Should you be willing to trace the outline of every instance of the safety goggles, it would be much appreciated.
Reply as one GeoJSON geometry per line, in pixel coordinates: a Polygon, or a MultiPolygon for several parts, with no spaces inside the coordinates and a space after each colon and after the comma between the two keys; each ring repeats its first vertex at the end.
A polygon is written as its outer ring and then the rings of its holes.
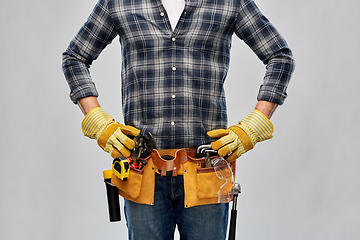
{"type": "Polygon", "coordinates": [[[215,173],[217,177],[223,181],[223,182],[219,190],[218,201],[219,203],[223,203],[230,202],[232,199],[233,195],[232,190],[234,182],[233,173],[231,168],[228,162],[222,157],[216,157],[211,160],[212,165],[214,168],[215,173]]]}

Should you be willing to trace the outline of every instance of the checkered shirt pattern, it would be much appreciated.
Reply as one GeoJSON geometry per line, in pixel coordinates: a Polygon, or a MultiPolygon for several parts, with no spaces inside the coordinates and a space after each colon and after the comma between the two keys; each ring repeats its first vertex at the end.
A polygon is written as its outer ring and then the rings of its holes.
{"type": "Polygon", "coordinates": [[[63,70],[71,90],[70,97],[74,103],[87,96],[98,96],[96,88],[90,76],[89,67],[107,45],[118,35],[121,46],[122,60],[121,75],[123,112],[125,124],[134,125],[144,133],[151,132],[156,140],[156,148],[161,149],[194,147],[212,142],[205,132],[218,128],[227,128],[226,100],[223,87],[229,66],[232,36],[235,34],[247,44],[266,66],[266,71],[263,83],[260,87],[258,99],[283,104],[286,97],[286,91],[294,66],[292,54],[284,39],[251,0],[186,0],[184,10],[173,32],[165,9],[160,0],[99,0],[86,22],[79,31],[63,54],[63,70]]]}

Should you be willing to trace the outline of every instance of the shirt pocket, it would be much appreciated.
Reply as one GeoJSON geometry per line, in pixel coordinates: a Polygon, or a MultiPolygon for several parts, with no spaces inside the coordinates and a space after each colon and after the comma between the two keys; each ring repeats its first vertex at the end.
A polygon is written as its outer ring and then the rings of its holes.
{"type": "Polygon", "coordinates": [[[195,17],[192,21],[189,34],[187,35],[191,37],[189,37],[187,45],[190,49],[193,49],[197,51],[218,52],[222,52],[231,46],[231,37],[232,33],[230,20],[232,16],[220,11],[211,10],[206,8],[193,15],[195,17]]]}

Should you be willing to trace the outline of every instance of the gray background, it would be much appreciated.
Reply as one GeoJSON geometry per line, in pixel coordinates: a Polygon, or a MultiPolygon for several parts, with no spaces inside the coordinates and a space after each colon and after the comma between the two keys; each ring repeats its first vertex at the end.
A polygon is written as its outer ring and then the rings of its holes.
{"type": "MultiPolygon", "coordinates": [[[[289,97],[283,106],[278,109],[272,119],[275,128],[274,139],[259,144],[250,152],[238,159],[237,178],[243,190],[238,202],[238,239],[264,239],[268,240],[293,239],[329,240],[336,239],[360,239],[359,143],[358,110],[359,70],[358,62],[360,35],[359,2],[354,0],[306,0],[300,1],[278,0],[256,0],[258,6],[284,36],[294,52],[297,64],[288,92],[289,97]]],[[[0,78],[1,83],[0,148],[0,240],[33,239],[90,239],[127,239],[125,221],[109,224],[102,171],[111,167],[111,158],[98,147],[95,141],[83,137],[80,126],[83,116],[78,107],[72,104],[68,97],[69,90],[61,70],[61,55],[74,35],[84,22],[97,0],[28,1],[4,1],[0,10],[1,27],[0,78]]],[[[229,118],[229,124],[234,124],[252,111],[256,103],[256,95],[264,73],[264,66],[240,40],[234,37],[230,72],[226,84],[229,118]]],[[[120,99],[120,65],[119,46],[116,39],[103,53],[90,70],[100,93],[99,100],[105,110],[122,122],[120,99]]]]}

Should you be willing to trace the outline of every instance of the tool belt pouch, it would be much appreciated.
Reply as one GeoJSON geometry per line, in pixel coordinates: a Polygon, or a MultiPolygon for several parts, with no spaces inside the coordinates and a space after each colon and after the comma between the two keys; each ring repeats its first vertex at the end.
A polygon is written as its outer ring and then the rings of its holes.
{"type": "Polygon", "coordinates": [[[130,170],[128,179],[123,181],[113,174],[112,173],[111,183],[116,186],[119,190],[119,194],[126,199],[135,202],[143,204],[152,205],[154,201],[155,181],[155,174],[154,165],[151,159],[148,157],[147,164],[143,170],[136,169],[131,167],[130,170]]]}
{"type": "MultiPolygon", "coordinates": [[[[225,177],[226,175],[226,180],[219,178],[215,172],[214,167],[203,168],[205,159],[199,159],[188,157],[188,161],[185,163],[183,176],[184,178],[185,204],[185,208],[201,205],[211,204],[215,204],[219,203],[219,193],[220,189],[227,181],[228,183],[224,187],[228,189],[222,189],[224,191],[232,192],[232,178],[230,169],[225,165],[222,169],[225,177]]],[[[230,164],[234,178],[236,165],[235,167],[236,160],[230,164]]]]}

